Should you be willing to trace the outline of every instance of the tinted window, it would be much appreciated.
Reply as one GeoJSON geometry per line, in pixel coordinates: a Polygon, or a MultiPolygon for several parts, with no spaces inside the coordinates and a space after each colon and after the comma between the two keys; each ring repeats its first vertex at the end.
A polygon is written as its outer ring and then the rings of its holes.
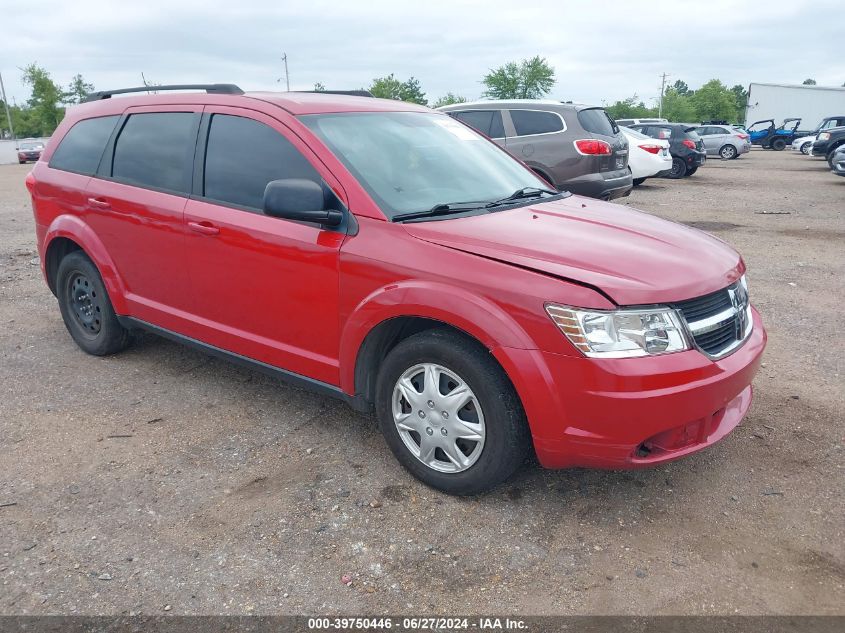
{"type": "Polygon", "coordinates": [[[593,134],[612,136],[618,132],[618,128],[603,109],[599,108],[591,108],[582,110],[578,112],[578,118],[581,125],[585,130],[593,134]]]}
{"type": "Polygon", "coordinates": [[[141,186],[179,192],[187,192],[195,140],[195,113],[150,113],[130,115],[117,139],[114,152],[112,176],[116,179],[141,186]]]}
{"type": "Polygon", "coordinates": [[[109,138],[119,118],[118,116],[109,116],[90,119],[80,121],[73,126],[64,137],[52,156],[49,164],[52,168],[90,175],[95,173],[109,138]]]}
{"type": "Polygon", "coordinates": [[[319,174],[301,153],[283,136],[265,124],[242,117],[226,115],[214,115],[211,120],[206,151],[205,166],[204,194],[207,198],[262,210],[265,186],[273,180],[289,178],[300,178],[322,183],[319,174]]]}
{"type": "Polygon", "coordinates": [[[454,117],[458,119],[482,133],[492,138],[505,138],[501,112],[497,110],[485,110],[483,111],[465,111],[454,113],[454,117]]]}
{"type": "Polygon", "coordinates": [[[563,130],[563,122],[560,116],[554,113],[548,112],[525,110],[511,110],[510,114],[517,136],[558,132],[563,130]]]}
{"type": "Polygon", "coordinates": [[[649,135],[654,138],[663,139],[670,139],[672,135],[672,128],[656,126],[649,127],[649,135]]]}

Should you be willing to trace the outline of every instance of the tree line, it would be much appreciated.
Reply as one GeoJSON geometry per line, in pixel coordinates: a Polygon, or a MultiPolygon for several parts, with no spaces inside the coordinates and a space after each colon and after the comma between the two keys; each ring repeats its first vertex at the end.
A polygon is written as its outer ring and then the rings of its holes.
{"type": "MultiPolygon", "coordinates": [[[[650,105],[636,95],[603,106],[613,118],[641,118],[661,116],[672,121],[693,122],[708,120],[725,120],[731,122],[744,122],[748,93],[741,84],[729,88],[718,79],[712,79],[696,90],[692,90],[683,80],[677,80],[664,91],[661,109],[656,98],[650,105]]],[[[31,95],[24,105],[8,104],[15,133],[18,138],[49,136],[63,118],[65,107],[80,102],[95,89],[78,73],[65,88],[53,80],[46,69],[33,63],[21,69],[23,82],[30,88],[31,95]]],[[[492,99],[537,99],[548,95],[556,84],[555,70],[544,57],[536,56],[520,61],[512,61],[489,71],[481,80],[484,90],[481,96],[492,99]]],[[[373,79],[367,89],[376,97],[405,101],[435,107],[468,101],[464,96],[449,92],[430,102],[418,79],[412,76],[403,80],[391,74],[373,79]]],[[[9,133],[4,113],[0,108],[0,139],[9,133]]],[[[314,90],[322,91],[327,88],[319,82],[314,85],[314,90]]],[[[806,78],[803,85],[816,85],[815,80],[806,78]]],[[[156,86],[143,82],[153,90],[156,86]]]]}

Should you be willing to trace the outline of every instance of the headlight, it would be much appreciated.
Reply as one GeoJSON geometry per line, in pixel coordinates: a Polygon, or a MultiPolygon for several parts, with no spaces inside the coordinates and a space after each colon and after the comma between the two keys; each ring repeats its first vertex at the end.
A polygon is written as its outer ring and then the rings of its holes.
{"type": "Polygon", "coordinates": [[[824,141],[830,140],[830,136],[831,136],[829,132],[823,132],[818,135],[817,140],[824,141]]]}
{"type": "Polygon", "coordinates": [[[676,311],[668,308],[607,311],[588,311],[548,304],[545,309],[553,321],[574,346],[588,357],[603,358],[624,358],[656,355],[686,350],[690,348],[679,316],[676,311]]]}

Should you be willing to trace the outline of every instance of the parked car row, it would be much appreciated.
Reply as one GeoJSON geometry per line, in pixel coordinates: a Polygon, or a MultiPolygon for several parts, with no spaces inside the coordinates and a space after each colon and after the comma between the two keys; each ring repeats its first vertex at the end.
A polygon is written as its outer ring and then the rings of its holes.
{"type": "Polygon", "coordinates": [[[791,150],[814,159],[822,158],[826,161],[830,170],[836,175],[845,176],[845,116],[831,116],[822,120],[816,129],[816,133],[794,139],[791,150]]]}

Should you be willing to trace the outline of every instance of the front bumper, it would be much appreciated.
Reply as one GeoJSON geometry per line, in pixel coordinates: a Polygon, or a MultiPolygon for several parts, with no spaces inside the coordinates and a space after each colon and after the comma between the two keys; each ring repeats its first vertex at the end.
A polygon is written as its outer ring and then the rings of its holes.
{"type": "Polygon", "coordinates": [[[821,142],[817,141],[812,144],[810,154],[813,156],[826,156],[829,151],[829,141],[825,141],[821,142]]]}
{"type": "Polygon", "coordinates": [[[560,189],[572,192],[574,194],[604,200],[611,200],[630,195],[633,185],[633,178],[630,171],[626,166],[626,169],[607,172],[592,173],[565,181],[560,185],[560,189]]]}
{"type": "Polygon", "coordinates": [[[547,468],[584,467],[623,469],[639,468],[673,460],[705,448],[720,440],[739,424],[751,403],[751,382],[758,369],[766,342],[766,335],[759,314],[753,309],[754,328],[748,340],[730,356],[714,361],[695,350],[659,356],[634,359],[598,360],[531,350],[499,349],[494,352],[513,380],[528,417],[536,453],[541,464],[547,468]]]}

